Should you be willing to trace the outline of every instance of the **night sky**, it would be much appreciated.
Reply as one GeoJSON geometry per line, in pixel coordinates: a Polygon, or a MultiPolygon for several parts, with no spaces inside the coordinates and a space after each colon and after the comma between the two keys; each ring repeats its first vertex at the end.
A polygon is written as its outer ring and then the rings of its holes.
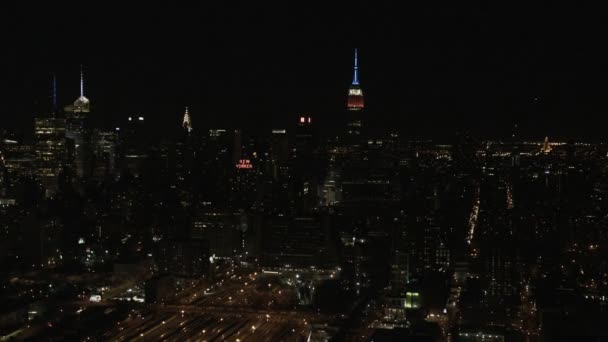
{"type": "Polygon", "coordinates": [[[1,81],[8,91],[0,125],[29,131],[35,115],[45,111],[50,102],[51,72],[57,72],[60,105],[71,103],[78,97],[79,64],[85,64],[85,94],[92,102],[96,122],[107,127],[118,124],[130,115],[145,115],[154,131],[160,134],[170,126],[179,127],[184,106],[190,106],[194,127],[245,127],[253,130],[288,126],[301,113],[310,113],[318,124],[327,128],[338,126],[345,116],[346,93],[352,77],[353,48],[360,48],[360,77],[367,104],[367,124],[376,129],[397,128],[409,136],[451,139],[456,130],[468,129],[480,137],[504,137],[516,120],[523,128],[523,134],[533,137],[556,137],[605,138],[604,117],[608,114],[607,21],[596,8],[544,7],[537,5],[525,7],[440,7],[436,5],[368,5],[354,1],[342,7],[308,7],[287,2],[281,7],[260,6],[261,2],[212,9],[205,2],[197,7],[157,7],[91,6],[66,9],[39,8],[34,12],[22,7],[7,17],[6,72],[1,81]]]}

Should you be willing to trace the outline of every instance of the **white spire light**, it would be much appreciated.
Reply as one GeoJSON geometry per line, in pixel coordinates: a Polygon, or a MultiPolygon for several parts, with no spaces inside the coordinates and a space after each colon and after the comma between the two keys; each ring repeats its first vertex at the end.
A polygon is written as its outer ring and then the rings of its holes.
{"type": "Polygon", "coordinates": [[[81,63],[80,68],[80,96],[83,97],[84,95],[84,82],[83,71],[83,67],[81,63]]]}

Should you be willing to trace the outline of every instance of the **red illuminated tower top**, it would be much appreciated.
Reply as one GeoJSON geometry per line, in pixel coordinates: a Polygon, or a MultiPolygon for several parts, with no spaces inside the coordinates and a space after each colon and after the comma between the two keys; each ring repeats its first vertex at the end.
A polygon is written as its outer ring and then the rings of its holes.
{"type": "Polygon", "coordinates": [[[357,49],[355,49],[354,66],[354,74],[353,81],[349,89],[347,107],[349,111],[360,111],[364,109],[364,99],[363,92],[359,84],[358,69],[358,58],[357,49]]]}

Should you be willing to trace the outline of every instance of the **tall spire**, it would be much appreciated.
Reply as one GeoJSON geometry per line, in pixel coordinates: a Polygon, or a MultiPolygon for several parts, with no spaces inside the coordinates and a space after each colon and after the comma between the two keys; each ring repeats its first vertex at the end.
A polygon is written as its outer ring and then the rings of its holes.
{"type": "Polygon", "coordinates": [[[358,51],[355,47],[354,62],[354,75],[352,84],[355,85],[359,85],[358,74],[358,51]]]}
{"type": "Polygon", "coordinates": [[[57,74],[53,73],[53,82],[52,101],[52,110],[53,114],[56,114],[57,110],[57,96],[56,79],[56,75],[57,74]]]}
{"type": "Polygon", "coordinates": [[[80,96],[83,97],[84,95],[84,82],[83,71],[83,67],[81,63],[80,68],[80,96]]]}
{"type": "Polygon", "coordinates": [[[66,111],[70,111],[80,113],[90,113],[90,101],[84,95],[84,78],[83,67],[81,63],[80,68],[80,95],[69,109],[66,106],[66,111]]]}
{"type": "Polygon", "coordinates": [[[192,130],[192,125],[188,109],[186,106],[185,111],[182,126],[185,129],[190,133],[192,130]]]}
{"type": "Polygon", "coordinates": [[[355,49],[354,58],[354,74],[352,84],[349,88],[347,106],[349,110],[354,111],[358,111],[364,109],[364,103],[363,92],[359,84],[358,63],[358,49],[355,49]]]}

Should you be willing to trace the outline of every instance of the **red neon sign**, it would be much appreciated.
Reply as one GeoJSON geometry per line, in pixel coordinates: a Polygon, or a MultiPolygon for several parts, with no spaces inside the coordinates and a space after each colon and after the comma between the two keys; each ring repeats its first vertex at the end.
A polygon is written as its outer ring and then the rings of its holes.
{"type": "Polygon", "coordinates": [[[253,165],[249,159],[242,159],[236,164],[236,168],[239,169],[253,169],[253,165]]]}

